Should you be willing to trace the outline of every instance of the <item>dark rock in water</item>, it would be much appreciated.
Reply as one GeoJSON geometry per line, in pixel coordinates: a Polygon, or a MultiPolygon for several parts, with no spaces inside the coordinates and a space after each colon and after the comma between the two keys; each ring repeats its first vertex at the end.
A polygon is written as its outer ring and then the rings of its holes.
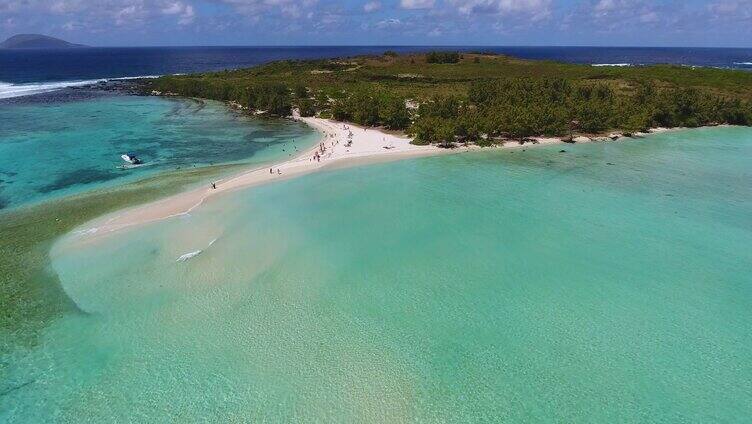
{"type": "Polygon", "coordinates": [[[565,153],[568,151],[564,150],[560,150],[559,153],[565,153]]]}
{"type": "Polygon", "coordinates": [[[144,91],[144,84],[143,80],[133,79],[127,80],[112,80],[102,81],[88,85],[68,88],[71,90],[82,90],[80,91],[92,90],[110,92],[115,92],[130,95],[142,95],[144,91]]]}
{"type": "Polygon", "coordinates": [[[607,165],[614,165],[614,163],[608,162],[607,161],[607,165]]]}
{"type": "Polygon", "coordinates": [[[37,381],[34,379],[17,385],[8,387],[1,391],[0,392],[0,397],[5,396],[13,392],[29,385],[37,381]]]}
{"type": "Polygon", "coordinates": [[[83,170],[77,170],[66,173],[59,176],[52,182],[44,186],[37,188],[36,191],[40,193],[47,193],[67,188],[74,185],[85,184],[107,181],[118,177],[116,170],[85,169],[83,170]]]}

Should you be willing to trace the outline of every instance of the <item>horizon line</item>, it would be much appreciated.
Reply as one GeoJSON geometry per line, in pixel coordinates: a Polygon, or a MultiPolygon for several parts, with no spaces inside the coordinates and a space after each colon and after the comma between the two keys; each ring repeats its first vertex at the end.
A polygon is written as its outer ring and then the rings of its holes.
{"type": "MultiPolygon", "coordinates": [[[[158,45],[79,45],[73,49],[100,48],[184,48],[199,47],[250,48],[317,48],[324,47],[379,48],[408,48],[412,47],[425,48],[431,47],[442,48],[613,48],[636,49],[670,49],[674,48],[683,49],[734,49],[751,50],[752,46],[747,47],[737,46],[709,46],[675,45],[647,45],[643,46],[631,45],[600,45],[578,44],[565,45],[545,44],[443,44],[181,44],[177,45],[171,44],[158,45]]],[[[71,49],[67,48],[31,48],[18,50],[52,50],[71,49]]],[[[0,50],[15,50],[17,49],[8,49],[0,48],[0,50]]]]}

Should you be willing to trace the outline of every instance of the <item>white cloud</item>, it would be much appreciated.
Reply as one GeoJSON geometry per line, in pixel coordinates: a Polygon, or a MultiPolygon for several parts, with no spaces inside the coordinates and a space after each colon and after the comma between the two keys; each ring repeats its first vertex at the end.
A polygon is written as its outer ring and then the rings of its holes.
{"type": "Polygon", "coordinates": [[[660,19],[659,14],[655,11],[646,11],[639,16],[639,21],[643,23],[654,23],[659,21],[660,19]]]}
{"type": "Polygon", "coordinates": [[[81,10],[83,6],[81,1],[77,0],[58,0],[50,3],[49,9],[52,13],[61,14],[72,13],[77,12],[81,10]]]}
{"type": "Polygon", "coordinates": [[[707,7],[712,19],[717,20],[746,21],[752,21],[752,0],[723,0],[712,3],[707,7]]]}
{"type": "Polygon", "coordinates": [[[180,32],[190,28],[192,34],[200,34],[208,40],[252,40],[272,37],[275,32],[296,34],[285,39],[293,43],[320,41],[350,43],[369,39],[371,31],[392,36],[409,36],[420,42],[433,37],[462,42],[503,40],[496,35],[502,33],[514,42],[519,42],[517,35],[532,31],[536,42],[558,42],[631,43],[662,42],[673,43],[706,42],[704,35],[714,35],[716,44],[748,44],[748,34],[752,33],[752,0],[398,0],[287,0],[0,0],[0,31],[5,36],[18,32],[64,33],[85,42],[84,32],[108,34],[102,39],[105,44],[124,40],[163,40],[165,33],[180,41],[180,32]],[[553,23],[546,32],[536,31],[542,19],[553,23]],[[383,19],[386,11],[394,12],[390,19],[383,19]]]}
{"type": "Polygon", "coordinates": [[[5,10],[9,13],[37,17],[58,17],[69,20],[60,23],[60,27],[69,30],[97,26],[105,26],[110,25],[125,26],[140,25],[164,16],[174,16],[179,24],[184,25],[191,23],[195,19],[196,13],[193,5],[183,0],[99,0],[95,1],[77,0],[0,0],[0,10],[5,10]]]}
{"type": "Polygon", "coordinates": [[[166,4],[161,8],[161,13],[165,15],[174,15],[178,16],[178,23],[181,25],[187,25],[193,22],[195,16],[195,12],[193,6],[189,4],[184,3],[180,1],[174,1],[166,4]]]}
{"type": "MultiPolygon", "coordinates": [[[[660,5],[648,0],[600,0],[590,4],[589,9],[585,9],[581,15],[575,18],[578,20],[590,20],[590,22],[597,30],[614,31],[621,30],[628,28],[625,23],[632,22],[655,25],[665,20],[665,5],[660,5]]],[[[679,11],[674,8],[675,15],[679,15],[679,11]]]]}
{"type": "Polygon", "coordinates": [[[428,9],[433,8],[435,1],[433,0],[400,0],[400,7],[404,9],[408,9],[412,10],[419,9],[428,9]]]}
{"type": "Polygon", "coordinates": [[[317,0],[214,0],[215,2],[227,5],[234,9],[239,13],[250,16],[256,16],[268,13],[280,13],[285,16],[294,18],[298,18],[306,15],[305,11],[317,3],[317,0]]]}
{"type": "Polygon", "coordinates": [[[552,0],[449,0],[449,3],[455,7],[460,13],[469,15],[474,14],[509,15],[524,15],[529,17],[534,20],[539,20],[550,17],[551,13],[552,0]]]}
{"type": "Polygon", "coordinates": [[[393,18],[389,18],[391,19],[387,19],[377,22],[374,26],[379,29],[395,29],[399,28],[403,26],[403,22],[399,19],[393,18]]]}
{"type": "Polygon", "coordinates": [[[365,3],[363,7],[363,9],[366,13],[370,13],[381,9],[381,3],[378,1],[370,1],[366,3],[365,3]]]}
{"type": "Polygon", "coordinates": [[[315,24],[315,28],[318,30],[329,30],[334,29],[340,26],[343,22],[343,16],[337,13],[326,12],[321,14],[318,18],[318,20],[315,24]]]}
{"type": "Polygon", "coordinates": [[[132,4],[128,6],[122,7],[115,10],[113,14],[115,23],[115,25],[120,26],[136,23],[142,23],[147,13],[141,5],[132,4]]]}
{"type": "Polygon", "coordinates": [[[73,21],[69,21],[62,25],[62,28],[67,31],[73,31],[78,30],[83,28],[83,24],[82,26],[79,22],[73,21]]]}
{"type": "Polygon", "coordinates": [[[6,18],[2,21],[2,25],[0,25],[4,30],[8,31],[12,31],[16,26],[15,20],[11,17],[7,18],[6,18]]]}

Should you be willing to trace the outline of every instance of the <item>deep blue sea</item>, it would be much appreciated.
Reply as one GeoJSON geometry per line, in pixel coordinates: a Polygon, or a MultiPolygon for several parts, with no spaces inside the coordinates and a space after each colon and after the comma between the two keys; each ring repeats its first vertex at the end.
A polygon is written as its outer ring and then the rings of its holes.
{"type": "Polygon", "coordinates": [[[529,59],[555,60],[574,63],[612,65],[622,64],[643,65],[662,63],[752,70],[752,49],[708,48],[648,48],[626,47],[499,47],[375,46],[325,46],[321,47],[174,47],[94,48],[51,50],[0,50],[0,99],[38,93],[71,85],[82,85],[98,79],[135,77],[229,69],[248,67],[280,59],[307,59],[382,53],[387,50],[402,52],[421,51],[436,49],[451,49],[467,51],[489,51],[529,59]]]}

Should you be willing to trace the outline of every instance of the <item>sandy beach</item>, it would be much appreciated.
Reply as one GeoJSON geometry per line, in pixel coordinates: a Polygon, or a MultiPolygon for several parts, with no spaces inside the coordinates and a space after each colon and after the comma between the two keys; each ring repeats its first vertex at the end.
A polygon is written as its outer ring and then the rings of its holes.
{"type": "Polygon", "coordinates": [[[127,228],[187,214],[215,196],[242,188],[249,187],[298,176],[325,168],[344,167],[360,164],[447,153],[457,153],[469,149],[442,149],[435,146],[419,146],[410,144],[410,139],[381,131],[314,117],[300,117],[296,115],[294,119],[302,121],[318,131],[321,135],[319,142],[313,147],[286,161],[248,170],[233,176],[207,183],[205,187],[198,188],[165,198],[158,201],[119,211],[91,222],[75,233],[80,241],[91,241],[127,228]]]}
{"type": "MultiPolygon", "coordinates": [[[[410,144],[411,138],[387,133],[374,128],[365,128],[350,124],[314,117],[301,117],[296,114],[292,118],[305,123],[319,132],[322,137],[315,146],[288,160],[262,167],[257,167],[223,179],[207,182],[206,186],[180,193],[158,201],[122,210],[92,221],[74,233],[79,242],[89,242],[127,228],[187,214],[216,196],[235,190],[290,178],[320,170],[347,167],[357,165],[431,155],[459,153],[481,149],[474,145],[445,149],[432,145],[422,146],[410,144]]],[[[538,137],[532,145],[543,145],[564,143],[560,138],[548,138],[538,137]]],[[[529,146],[510,141],[497,146],[501,148],[523,148],[529,146]]],[[[578,143],[600,140],[580,137],[578,143]]]]}

